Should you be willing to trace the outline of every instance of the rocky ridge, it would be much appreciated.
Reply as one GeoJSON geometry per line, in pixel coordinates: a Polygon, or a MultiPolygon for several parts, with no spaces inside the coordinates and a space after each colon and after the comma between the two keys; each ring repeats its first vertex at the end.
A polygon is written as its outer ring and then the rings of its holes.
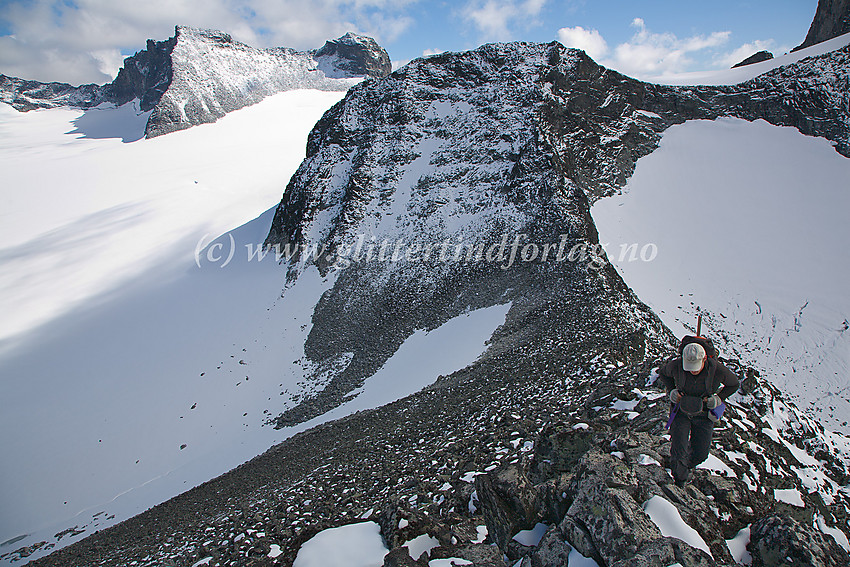
{"type": "Polygon", "coordinates": [[[441,379],[433,386],[398,402],[313,429],[287,441],[241,467],[134,518],[37,561],[32,565],[291,565],[301,545],[322,529],[364,521],[376,521],[389,551],[384,566],[424,566],[434,559],[456,558],[480,567],[563,565],[572,549],[602,565],[736,565],[730,550],[748,543],[753,565],[803,564],[835,567],[847,564],[848,554],[836,541],[848,541],[850,454],[846,438],[831,437],[753,371],[728,360],[723,361],[746,378],[716,433],[711,460],[684,489],[674,485],[667,469],[669,438],[663,428],[670,404],[652,384],[659,357],[640,363],[642,351],[623,347],[596,350],[575,349],[562,365],[542,373],[528,361],[502,356],[503,373],[481,375],[481,364],[441,379]],[[648,509],[648,502],[663,499],[705,543],[704,550],[665,534],[648,509]],[[423,535],[437,543],[424,558],[410,558],[408,542],[423,535]],[[532,546],[513,536],[541,525],[543,536],[532,546]],[[789,491],[799,495],[800,501],[776,496],[789,491]]]}
{"type": "Polygon", "coordinates": [[[146,48],[127,58],[114,81],[104,85],[84,85],[77,87],[60,83],[45,84],[0,75],[0,100],[21,111],[62,106],[89,108],[104,103],[121,105],[138,98],[141,112],[152,111],[147,123],[145,135],[149,138],[201,124],[213,122],[227,113],[255,103],[270,95],[292,89],[346,90],[365,77],[383,77],[391,71],[388,54],[373,39],[349,33],[315,50],[303,52],[288,48],[257,49],[236,41],[228,33],[177,26],[173,37],[164,41],[148,40],[146,48]]]}

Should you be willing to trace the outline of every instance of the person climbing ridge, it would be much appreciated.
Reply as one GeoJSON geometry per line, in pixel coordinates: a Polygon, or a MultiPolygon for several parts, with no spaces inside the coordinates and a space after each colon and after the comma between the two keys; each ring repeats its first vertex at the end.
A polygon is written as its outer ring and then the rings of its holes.
{"type": "Polygon", "coordinates": [[[672,405],[669,426],[671,438],[671,454],[670,467],[676,485],[682,487],[688,482],[691,470],[706,460],[709,454],[714,425],[719,418],[717,409],[722,409],[725,400],[738,389],[740,381],[734,373],[716,359],[716,352],[710,340],[699,336],[686,336],[680,346],[680,356],[661,366],[658,371],[661,381],[665,387],[672,405]]]}

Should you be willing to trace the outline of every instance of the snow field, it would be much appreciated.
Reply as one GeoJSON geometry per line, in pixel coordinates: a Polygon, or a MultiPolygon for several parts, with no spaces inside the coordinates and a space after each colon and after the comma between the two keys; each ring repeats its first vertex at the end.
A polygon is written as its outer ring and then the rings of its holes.
{"type": "Polygon", "coordinates": [[[591,210],[603,243],[609,243],[608,255],[628,284],[678,336],[693,333],[698,313],[703,313],[703,333],[716,341],[722,353],[757,368],[799,406],[816,412],[828,429],[850,433],[850,335],[846,327],[850,314],[850,298],[845,289],[850,267],[845,243],[850,239],[850,223],[846,223],[850,202],[850,161],[836,152],[827,140],[802,136],[796,129],[773,126],[765,122],[724,118],[713,121],[690,121],[666,130],[657,151],[641,159],[622,194],[598,201],[591,210]],[[652,262],[632,261],[628,253],[621,258],[618,242],[655,243],[658,253],[652,262]]]}
{"type": "Polygon", "coordinates": [[[105,106],[90,110],[56,109],[19,113],[7,105],[0,105],[0,166],[4,173],[3,197],[6,205],[0,213],[0,309],[5,314],[0,329],[0,352],[26,339],[26,334],[79,306],[140,277],[151,276],[154,269],[159,280],[171,276],[206,233],[215,237],[246,223],[277,203],[286,184],[304,156],[306,135],[324,111],[345,93],[303,90],[281,93],[209,124],[149,140],[140,139],[148,114],[135,111],[136,100],[117,109],[105,106]],[[121,138],[138,140],[122,144],[121,138]]]}
{"type": "Polygon", "coordinates": [[[375,522],[363,522],[325,530],[319,533],[302,545],[292,567],[380,567],[383,563],[383,559],[388,551],[380,535],[380,527],[375,522]]]}
{"type": "Polygon", "coordinates": [[[708,546],[699,534],[682,520],[681,516],[674,505],[662,497],[655,495],[644,504],[644,511],[656,525],[664,536],[678,538],[694,548],[700,549],[712,555],[708,546]]]}

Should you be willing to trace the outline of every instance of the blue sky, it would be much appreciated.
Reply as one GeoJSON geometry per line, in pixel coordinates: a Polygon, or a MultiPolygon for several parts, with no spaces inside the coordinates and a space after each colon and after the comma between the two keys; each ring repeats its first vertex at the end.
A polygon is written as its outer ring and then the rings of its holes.
{"type": "Polygon", "coordinates": [[[53,80],[74,83],[110,81],[119,68],[123,57],[143,48],[146,38],[165,39],[173,34],[174,24],[220,29],[231,33],[234,38],[257,47],[286,46],[302,49],[318,48],[328,39],[353,31],[375,37],[397,65],[426,54],[470,49],[490,41],[560,41],[571,46],[584,48],[599,62],[633,76],[646,79],[676,73],[728,67],[762,48],[779,55],[802,42],[814,15],[818,0],[768,0],[695,2],[620,0],[463,0],[452,2],[425,0],[167,0],[0,0],[0,73],[44,81],[53,80]]]}

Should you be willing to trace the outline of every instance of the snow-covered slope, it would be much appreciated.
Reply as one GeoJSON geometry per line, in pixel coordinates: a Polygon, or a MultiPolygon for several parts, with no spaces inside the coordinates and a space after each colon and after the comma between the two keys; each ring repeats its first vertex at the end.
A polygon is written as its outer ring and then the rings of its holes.
{"type": "Polygon", "coordinates": [[[850,160],[837,154],[826,140],[806,137],[794,129],[732,119],[689,122],[666,131],[656,152],[639,161],[635,173],[621,195],[599,200],[591,210],[603,242],[611,243],[607,253],[629,284],[677,334],[694,331],[698,313],[703,313],[703,333],[717,340],[723,352],[768,372],[767,378],[801,406],[813,410],[827,428],[850,434],[850,296],[847,292],[850,266],[847,244],[850,240],[850,160]],[[638,243],[647,250],[642,262],[639,249],[621,251],[621,243],[638,243]]]}
{"type": "Polygon", "coordinates": [[[122,139],[140,139],[148,116],[131,103],[118,108],[66,109],[21,113],[0,105],[0,165],[4,172],[3,196],[6,204],[0,214],[0,255],[4,268],[0,274],[3,320],[0,332],[0,350],[4,351],[31,332],[97,296],[108,294],[148,274],[156,274],[155,268],[164,262],[190,258],[198,240],[207,233],[214,237],[242,225],[267,209],[279,196],[280,187],[302,159],[305,134],[324,111],[342,97],[342,92],[301,91],[279,94],[260,109],[247,109],[235,119],[223,120],[215,129],[205,126],[177,137],[122,143],[122,139]]]}
{"type": "MultiPolygon", "coordinates": [[[[219,382],[199,382],[199,373],[214,371],[220,351],[250,331],[257,318],[281,292],[272,262],[250,264],[246,273],[192,269],[195,246],[252,220],[276,199],[280,186],[301,159],[305,134],[316,120],[342,93],[296,91],[281,94],[213,124],[159,139],[122,143],[120,137],[139,138],[147,119],[130,104],[117,108],[43,110],[22,114],[4,106],[1,159],[6,177],[2,229],[2,350],[0,364],[3,430],[18,432],[3,441],[1,541],[64,521],[54,533],[91,522],[91,507],[109,502],[119,494],[172,471],[187,454],[179,451],[179,416],[209,389],[219,382]]],[[[220,434],[211,422],[205,426],[213,436],[220,434]]],[[[141,500],[135,505],[148,506],[160,500],[141,500]]],[[[268,226],[260,219],[257,239],[268,226]]]]}

